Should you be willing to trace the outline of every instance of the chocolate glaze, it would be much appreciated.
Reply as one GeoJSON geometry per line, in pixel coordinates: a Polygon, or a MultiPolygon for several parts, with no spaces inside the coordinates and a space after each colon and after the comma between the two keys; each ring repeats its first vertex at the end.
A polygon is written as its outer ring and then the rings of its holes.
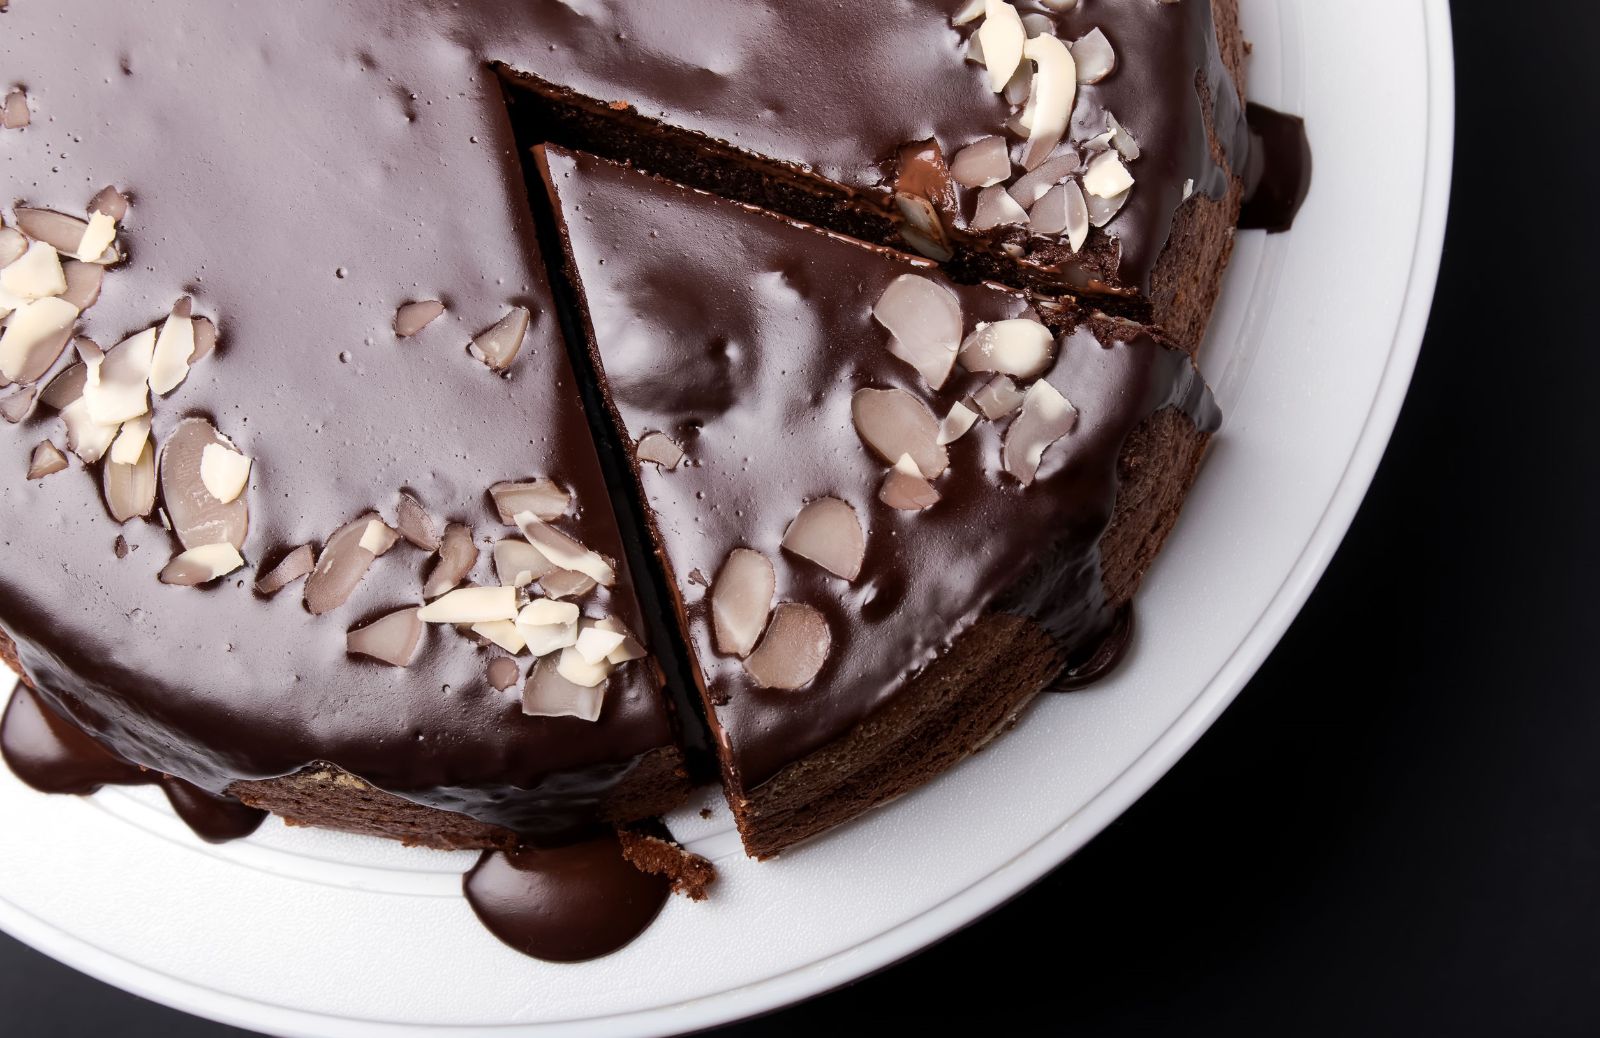
{"type": "Polygon", "coordinates": [[[1246,193],[1240,223],[1241,229],[1261,229],[1276,233],[1290,229],[1310,190],[1313,162],[1304,120],[1252,102],[1247,107],[1251,144],[1245,177],[1246,193]]]}
{"type": "Polygon", "coordinates": [[[668,877],[643,873],[627,861],[615,832],[609,832],[585,841],[554,848],[527,846],[511,852],[487,851],[464,877],[463,889],[469,904],[487,929],[508,946],[526,955],[554,962],[579,962],[610,954],[631,942],[655,919],[671,891],[668,877]]]}
{"type": "MultiPolygon", "coordinates": [[[[255,569],[298,544],[319,543],[369,507],[391,519],[399,490],[409,487],[439,520],[469,521],[482,540],[507,536],[484,492],[495,481],[543,474],[571,488],[579,507],[565,527],[593,548],[619,560],[624,554],[552,307],[493,60],[548,53],[532,4],[419,5],[402,20],[379,0],[296,0],[268,5],[225,5],[202,0],[65,0],[12,5],[0,17],[0,70],[26,89],[35,115],[29,129],[0,134],[0,200],[81,214],[98,188],[115,183],[134,199],[122,238],[131,261],[111,271],[81,330],[106,346],[159,321],[182,294],[221,328],[222,346],[155,408],[158,442],[187,414],[206,415],[255,460],[246,570],[206,590],[161,586],[155,576],[176,547],[157,523],[111,521],[94,476],[78,467],[32,484],[20,481],[30,449],[60,426],[46,410],[0,434],[0,622],[41,694],[119,755],[220,794],[234,779],[275,777],[328,760],[391,792],[530,832],[579,824],[642,754],[673,743],[669,718],[647,663],[617,672],[601,722],[524,717],[517,692],[489,686],[486,651],[450,629],[429,630],[417,660],[405,671],[345,656],[346,629],[417,600],[427,559],[404,542],[378,561],[346,606],[318,619],[306,614],[297,585],[269,599],[251,591],[255,569]],[[465,344],[515,303],[531,307],[536,319],[516,364],[500,378],[466,353],[465,344]],[[391,327],[398,305],[416,298],[442,298],[450,310],[414,339],[396,340],[391,327]],[[111,548],[120,535],[134,549],[121,558],[111,548]]],[[[627,584],[584,601],[643,630],[627,584]]],[[[493,581],[487,549],[472,580],[493,581]]]]}
{"type": "Polygon", "coordinates": [[[160,785],[177,813],[201,838],[211,842],[223,842],[252,834],[267,815],[228,797],[209,793],[184,781],[130,764],[89,737],[80,727],[54,713],[29,690],[20,686],[13,694],[0,721],[0,757],[22,781],[41,792],[88,795],[107,785],[160,785]]]}
{"type": "MultiPolygon", "coordinates": [[[[940,393],[930,394],[912,368],[889,355],[886,334],[869,312],[890,281],[909,271],[939,277],[931,265],[832,236],[585,156],[550,150],[546,158],[566,241],[576,264],[611,400],[630,440],[663,430],[683,446],[689,460],[670,472],[648,464],[637,470],[660,550],[684,612],[690,647],[747,788],[839,737],[886,702],[984,612],[996,606],[1034,618],[1079,659],[1090,657],[1117,625],[1101,589],[1097,543],[1112,514],[1121,444],[1137,423],[1164,407],[1179,407],[1205,429],[1216,428],[1219,413],[1189,360],[1134,326],[1061,317],[1068,330],[1049,380],[1080,409],[1080,427],[1047,454],[1036,484],[1026,489],[1000,471],[1001,424],[982,422],[950,448],[951,472],[937,482],[944,499],[927,513],[897,513],[876,501],[885,466],[864,448],[851,421],[850,396],[861,387],[898,387],[928,401],[937,416],[987,380],[958,370],[940,393]],[[743,545],[762,551],[778,569],[777,598],[821,608],[832,628],[832,654],[814,683],[797,692],[755,686],[737,660],[714,651],[706,586],[690,574],[714,575],[730,550],[743,545]],[[851,504],[867,531],[867,556],[859,579],[850,584],[779,550],[786,527],[805,502],[829,494],[851,504]]],[[[956,287],[967,323],[1018,316],[1028,305],[1022,295],[990,286],[956,287]]]]}

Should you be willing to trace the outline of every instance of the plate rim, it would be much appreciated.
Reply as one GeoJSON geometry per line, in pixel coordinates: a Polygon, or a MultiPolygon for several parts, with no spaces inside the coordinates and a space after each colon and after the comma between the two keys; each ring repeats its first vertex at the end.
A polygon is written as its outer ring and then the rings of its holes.
{"type": "Polygon", "coordinates": [[[1376,474],[1409,389],[1437,285],[1450,200],[1455,138],[1453,27],[1447,0],[1422,0],[1427,55],[1427,134],[1421,207],[1406,290],[1385,366],[1371,407],[1333,495],[1297,559],[1250,630],[1193,701],[1141,755],[1078,811],[983,877],[918,916],[807,965],[742,986],[689,1001],[557,1024],[452,1025],[385,1022],[302,1011],[199,987],[166,972],[127,960],[66,933],[0,898],[0,929],[32,948],[101,981],[157,1003],[219,1023],[296,1038],[327,1038],[335,1020],[342,1038],[396,1038],[446,1033],[462,1038],[532,1034],[554,1026],[569,1034],[618,1036],[679,1034],[767,1014],[888,968],[975,921],[1021,894],[1083,847],[1160,780],[1221,715],[1264,662],[1305,603],[1340,546],[1376,474]]]}

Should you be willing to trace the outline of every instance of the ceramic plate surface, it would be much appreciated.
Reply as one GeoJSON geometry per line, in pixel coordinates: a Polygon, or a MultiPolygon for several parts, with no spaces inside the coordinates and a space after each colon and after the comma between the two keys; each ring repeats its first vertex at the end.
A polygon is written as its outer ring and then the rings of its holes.
{"type": "Polygon", "coordinates": [[[474,857],[403,849],[385,842],[267,825],[248,841],[216,848],[195,840],[152,789],[109,789],[90,799],[39,796],[0,773],[5,848],[0,853],[0,927],[65,962],[123,988],[201,1015],[274,1034],[328,1038],[417,1035],[658,1034],[709,1026],[812,995],[904,957],[1003,902],[1073,853],[1150,787],[1212,722],[1264,659],[1313,587],[1352,519],[1387,442],[1410,377],[1432,297],[1446,217],[1454,117],[1450,35],[1446,0],[1243,0],[1253,98],[1308,117],[1317,167],[1312,196],[1290,235],[1242,234],[1203,365],[1229,416],[1178,529],[1144,587],[1137,646],[1114,678],[1086,692],[1042,698],[1019,727],[949,775],[854,824],[763,865],[744,860],[720,797],[706,793],[714,817],[702,821],[695,805],[671,820],[674,831],[722,870],[715,898],[701,906],[674,898],[652,929],[617,955],[575,967],[526,960],[490,938],[460,897],[460,876],[474,857]]]}

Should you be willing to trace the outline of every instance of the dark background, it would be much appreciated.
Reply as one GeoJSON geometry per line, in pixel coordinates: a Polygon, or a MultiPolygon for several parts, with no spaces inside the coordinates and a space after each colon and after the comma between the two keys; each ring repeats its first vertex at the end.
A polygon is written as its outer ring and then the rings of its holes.
{"type": "MultiPolygon", "coordinates": [[[[1600,466],[1594,461],[1600,342],[1588,313],[1568,305],[1596,292],[1592,241],[1600,195],[1593,139],[1600,107],[1593,49],[1600,9],[1568,0],[1527,0],[1512,6],[1469,0],[1455,4],[1459,105],[1455,199],[1437,302],[1414,385],[1386,459],[1346,542],[1298,621],[1237,702],[1167,778],[1090,846],[1018,900],[906,964],[769,1018],[716,1032],[718,1036],[811,1034],[844,1025],[919,1031],[988,1025],[1005,1031],[1097,1034],[1600,1033],[1600,687],[1589,650],[1600,638],[1600,606],[1591,585],[1600,571],[1600,466]]],[[[34,1038],[219,1038],[243,1035],[136,999],[73,973],[0,935],[0,1033],[34,1038]]],[[[1373,161],[1383,161],[1382,113],[1374,113],[1373,161]]]]}

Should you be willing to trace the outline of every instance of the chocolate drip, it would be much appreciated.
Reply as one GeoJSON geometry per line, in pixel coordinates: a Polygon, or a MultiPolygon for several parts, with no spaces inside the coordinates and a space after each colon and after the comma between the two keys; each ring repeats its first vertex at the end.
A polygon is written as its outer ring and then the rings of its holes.
{"type": "Polygon", "coordinates": [[[1115,669],[1126,656],[1132,643],[1135,624],[1135,611],[1130,604],[1115,612],[1109,632],[1078,662],[1069,662],[1068,666],[1052,685],[1052,691],[1075,691],[1095,683],[1115,669]]]}
{"type": "Polygon", "coordinates": [[[233,798],[211,794],[186,782],[129,764],[86,734],[82,729],[43,704],[37,694],[21,686],[13,694],[0,723],[0,756],[23,783],[45,793],[89,795],[107,785],[161,785],[175,811],[199,837],[214,844],[248,836],[257,829],[267,814],[244,805],[233,798]]]}
{"type": "Polygon", "coordinates": [[[1289,231],[1310,190],[1313,162],[1304,120],[1253,102],[1247,108],[1251,144],[1245,178],[1246,194],[1239,225],[1243,229],[1262,229],[1274,233],[1289,231]]]}
{"type": "Polygon", "coordinates": [[[627,861],[616,833],[609,832],[583,842],[552,848],[527,846],[511,852],[487,851],[464,878],[463,889],[469,904],[488,930],[508,946],[526,955],[553,962],[580,962],[609,954],[628,944],[652,922],[668,898],[672,882],[664,876],[645,874],[627,861]]]}

